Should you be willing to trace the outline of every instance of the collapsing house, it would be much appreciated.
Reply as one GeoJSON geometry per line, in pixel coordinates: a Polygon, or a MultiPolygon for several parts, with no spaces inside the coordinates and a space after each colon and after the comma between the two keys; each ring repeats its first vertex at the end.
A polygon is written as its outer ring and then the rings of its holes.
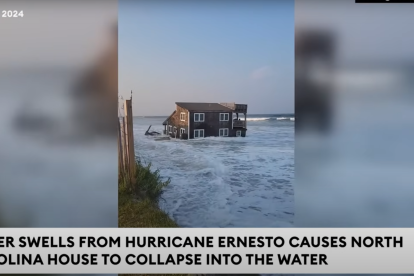
{"type": "Polygon", "coordinates": [[[170,137],[182,139],[194,139],[213,136],[234,137],[245,137],[247,129],[246,126],[247,106],[246,104],[224,103],[198,103],[176,102],[176,110],[163,122],[164,128],[164,134],[169,135],[170,137]],[[240,118],[239,114],[243,114],[244,118],[240,118]]]}

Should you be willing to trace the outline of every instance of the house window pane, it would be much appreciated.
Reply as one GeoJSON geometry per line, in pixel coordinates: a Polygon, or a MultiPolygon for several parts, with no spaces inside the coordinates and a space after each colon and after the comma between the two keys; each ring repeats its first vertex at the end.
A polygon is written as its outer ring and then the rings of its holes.
{"type": "Polygon", "coordinates": [[[200,121],[204,121],[204,114],[200,114],[200,121]]]}
{"type": "Polygon", "coordinates": [[[199,121],[199,114],[195,114],[195,121],[199,121]]]}
{"type": "Polygon", "coordinates": [[[229,119],[229,113],[220,113],[220,117],[219,115],[220,121],[228,121],[229,119]]]}

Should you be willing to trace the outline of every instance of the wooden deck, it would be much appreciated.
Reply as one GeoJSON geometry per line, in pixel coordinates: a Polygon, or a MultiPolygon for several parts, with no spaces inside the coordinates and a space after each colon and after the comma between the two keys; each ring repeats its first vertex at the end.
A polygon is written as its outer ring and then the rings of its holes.
{"type": "Polygon", "coordinates": [[[245,128],[246,126],[246,122],[243,120],[234,120],[233,123],[233,128],[245,128]]]}

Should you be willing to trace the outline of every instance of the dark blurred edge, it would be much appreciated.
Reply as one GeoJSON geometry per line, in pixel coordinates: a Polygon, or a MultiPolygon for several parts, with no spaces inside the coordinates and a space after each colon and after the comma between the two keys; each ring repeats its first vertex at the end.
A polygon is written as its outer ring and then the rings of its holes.
{"type": "Polygon", "coordinates": [[[332,99],[333,89],[332,82],[329,78],[329,74],[334,68],[334,46],[335,40],[333,34],[329,31],[304,27],[300,29],[295,30],[295,132],[300,133],[305,130],[309,129],[324,133],[329,132],[332,125],[332,99]],[[321,75],[320,79],[313,78],[319,73],[321,75]]]}

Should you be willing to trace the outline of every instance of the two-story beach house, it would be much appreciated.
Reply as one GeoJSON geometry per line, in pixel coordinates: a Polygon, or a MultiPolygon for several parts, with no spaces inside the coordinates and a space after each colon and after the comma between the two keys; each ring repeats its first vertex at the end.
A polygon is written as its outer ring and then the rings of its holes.
{"type": "Polygon", "coordinates": [[[164,128],[164,133],[174,138],[185,139],[194,139],[213,136],[234,137],[245,137],[247,129],[246,126],[247,106],[246,104],[224,103],[199,103],[177,102],[176,105],[176,110],[163,122],[164,128]],[[245,118],[239,118],[239,114],[243,114],[245,118]]]}

